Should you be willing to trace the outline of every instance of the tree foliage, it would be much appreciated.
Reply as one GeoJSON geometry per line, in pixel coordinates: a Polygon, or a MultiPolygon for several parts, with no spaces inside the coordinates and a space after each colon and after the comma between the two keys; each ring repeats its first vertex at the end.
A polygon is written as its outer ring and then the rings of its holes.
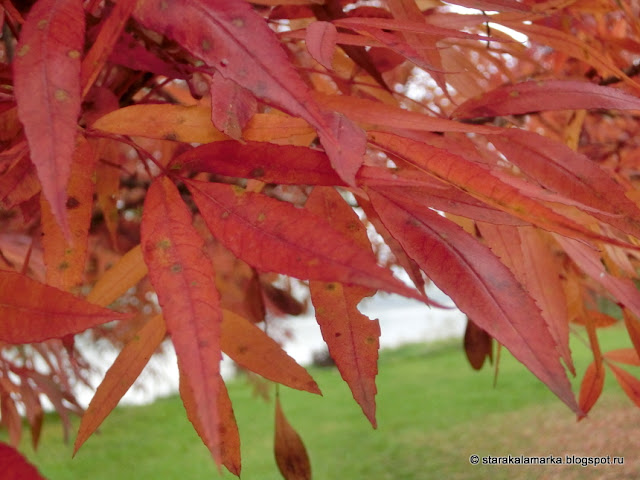
{"type": "MultiPolygon", "coordinates": [[[[640,11],[637,3],[627,0],[394,0],[375,2],[340,0],[38,0],[34,3],[6,0],[2,5],[0,120],[0,416],[15,446],[21,437],[20,407],[25,413],[36,446],[43,419],[42,395],[49,398],[68,428],[70,413],[83,415],[75,446],[76,452],[118,402],[167,335],[176,349],[181,376],[180,391],[188,416],[217,463],[240,475],[239,434],[219,366],[223,351],[244,368],[291,388],[321,393],[312,378],[258,326],[271,314],[302,312],[285,279],[294,277],[305,282],[330,354],[369,421],[374,427],[379,325],[358,311],[360,301],[381,289],[435,305],[424,292],[431,281],[448,294],[470,319],[464,348],[476,369],[492,354],[492,339],[505,347],[581,418],[597,403],[607,366],[632,400],[640,405],[640,381],[618,365],[640,365],[640,296],[636,287],[640,242],[638,174],[640,11]],[[85,412],[74,397],[73,383],[87,379],[87,366],[73,338],[89,328],[89,342],[105,338],[123,348],[85,412]],[[579,392],[573,392],[567,374],[576,374],[568,347],[571,323],[585,326],[595,359],[584,374],[579,392]],[[634,348],[601,352],[596,332],[619,321],[598,310],[603,298],[618,305],[634,348]],[[404,270],[414,285],[408,286],[392,274],[391,266],[404,270]]],[[[310,478],[305,446],[276,403],[275,453],[285,478],[310,478]]]]}

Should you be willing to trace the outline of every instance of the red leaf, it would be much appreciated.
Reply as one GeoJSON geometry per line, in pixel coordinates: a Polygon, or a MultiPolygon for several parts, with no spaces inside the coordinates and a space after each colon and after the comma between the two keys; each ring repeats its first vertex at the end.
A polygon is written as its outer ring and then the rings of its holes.
{"type": "Polygon", "coordinates": [[[275,431],[274,450],[276,462],[281,473],[286,480],[311,480],[311,467],[309,458],[305,447],[300,436],[290,424],[283,413],[280,403],[279,397],[277,395],[275,407],[275,431]]]}
{"type": "Polygon", "coordinates": [[[578,209],[581,204],[592,208],[583,210],[604,222],[608,223],[632,235],[640,236],[640,209],[625,195],[625,189],[595,162],[584,155],[573,151],[565,145],[534,133],[518,129],[505,129],[500,134],[490,136],[491,142],[514,164],[545,187],[578,202],[578,209]]]}
{"type": "Polygon", "coordinates": [[[149,269],[149,277],[158,297],[163,313],[167,329],[171,336],[180,365],[194,391],[196,412],[202,423],[204,435],[209,442],[208,446],[215,460],[219,441],[219,418],[215,409],[210,409],[211,399],[218,398],[221,353],[220,348],[220,327],[222,317],[212,264],[204,252],[204,243],[193,226],[191,213],[182,200],[177,189],[167,177],[155,179],[147,193],[141,227],[141,242],[144,259],[149,269]]]}
{"type": "Polygon", "coordinates": [[[216,410],[220,422],[218,439],[216,444],[212,443],[207,436],[198,412],[194,392],[184,371],[180,368],[179,392],[189,420],[205,445],[208,445],[218,465],[224,465],[233,475],[240,476],[241,466],[240,436],[231,402],[225,383],[220,375],[216,378],[218,385],[218,395],[215,400],[210,399],[210,409],[216,410]]]}
{"type": "Polygon", "coordinates": [[[264,272],[277,272],[298,278],[356,284],[400,294],[411,298],[424,299],[419,294],[392,276],[391,272],[377,265],[367,251],[363,250],[349,238],[337,231],[323,218],[313,215],[290,204],[260,194],[248,192],[234,186],[188,180],[186,183],[210,231],[234,254],[255,268],[264,272]]]}
{"type": "Polygon", "coordinates": [[[30,463],[14,448],[0,441],[0,464],[2,467],[2,480],[45,480],[34,466],[30,463]]]}
{"type": "Polygon", "coordinates": [[[607,363],[607,365],[611,370],[616,378],[616,379],[628,397],[640,408],[640,380],[621,368],[616,366],[611,363],[607,363]]]}
{"type": "Polygon", "coordinates": [[[125,345],[116,359],[105,375],[104,379],[98,387],[89,405],[82,418],[74,445],[74,456],[87,439],[91,436],[109,414],[117,405],[120,400],[139,376],[153,354],[158,348],[166,334],[164,321],[161,315],[156,315],[148,321],[137,331],[132,339],[125,345]]]}
{"type": "Polygon", "coordinates": [[[336,47],[337,33],[336,27],[332,23],[321,21],[317,21],[310,24],[306,30],[306,44],[310,54],[315,60],[328,70],[332,70],[332,61],[334,52],[336,47]]]}
{"type": "MultiPolygon", "coordinates": [[[[311,281],[310,286],[311,299],[314,305],[316,317],[324,339],[342,377],[349,386],[354,397],[373,426],[377,425],[375,415],[375,396],[377,391],[375,380],[378,370],[377,363],[379,346],[380,328],[378,320],[371,320],[356,308],[363,298],[373,295],[376,291],[363,287],[344,286],[338,283],[330,283],[311,281]]],[[[305,207],[314,214],[327,218],[334,227],[345,234],[371,253],[371,257],[375,261],[365,228],[356,214],[335,189],[316,187],[308,199],[305,207]]]]}
{"type": "Polygon", "coordinates": [[[555,343],[537,306],[513,275],[488,248],[477,241],[452,222],[427,208],[417,208],[413,205],[404,205],[371,190],[370,197],[374,207],[386,226],[407,252],[443,292],[450,296],[457,306],[478,325],[505,347],[574,411],[579,411],[566,374],[560,362],[555,343]]]}
{"type": "Polygon", "coordinates": [[[80,76],[81,63],[80,59],[84,46],[84,9],[80,0],[38,0],[31,9],[21,32],[14,62],[14,85],[19,117],[24,126],[31,153],[46,199],[51,204],[52,212],[67,239],[70,234],[66,213],[66,188],[69,177],[76,136],[77,122],[81,107],[80,76]]]}
{"type": "Polygon", "coordinates": [[[508,115],[517,115],[532,112],[551,110],[605,109],[636,110],[640,109],[640,99],[621,90],[587,82],[556,80],[547,80],[543,81],[531,81],[500,87],[486,93],[480,98],[471,99],[463,103],[453,112],[452,117],[459,118],[490,117],[508,115]]]}
{"type": "Polygon", "coordinates": [[[169,2],[162,0],[145,0],[138,3],[135,16],[146,27],[167,35],[220,72],[225,77],[231,79],[257,96],[293,115],[303,118],[316,128],[321,142],[330,157],[333,166],[343,180],[349,184],[355,183],[355,174],[362,163],[366,140],[362,131],[347,119],[337,114],[322,112],[311,98],[309,90],[288,60],[284,51],[274,32],[268,27],[264,19],[254,12],[247,2],[240,0],[198,0],[194,1],[176,0],[169,2]],[[183,19],[176,23],[175,18],[183,19]]]}
{"type": "Polygon", "coordinates": [[[251,142],[219,141],[197,147],[174,158],[169,166],[173,169],[183,169],[188,171],[207,172],[228,176],[258,180],[268,183],[310,185],[345,185],[331,167],[328,157],[324,152],[303,147],[288,145],[283,146],[260,142],[251,142]]]}
{"type": "Polygon", "coordinates": [[[402,158],[415,167],[443,181],[452,185],[494,207],[504,211],[546,230],[574,237],[583,237],[631,247],[632,245],[599,235],[580,224],[555,212],[548,207],[519,192],[516,188],[496,177],[483,165],[469,161],[446,150],[434,147],[414,140],[380,132],[370,132],[372,142],[387,152],[402,158]]]}
{"type": "Polygon", "coordinates": [[[638,316],[633,314],[625,308],[623,308],[623,314],[625,325],[631,341],[636,351],[640,356],[640,323],[638,320],[638,316]]]}
{"type": "Polygon", "coordinates": [[[222,350],[238,364],[268,379],[295,389],[307,391],[313,393],[320,394],[320,390],[316,383],[306,370],[302,367],[291,357],[270,337],[262,330],[245,319],[227,310],[223,310],[223,318],[221,330],[221,340],[222,350]]]}
{"type": "Polygon", "coordinates": [[[602,393],[605,377],[605,370],[602,364],[599,365],[595,362],[591,362],[586,370],[581,383],[578,404],[583,413],[579,415],[579,419],[584,418],[595,404],[602,393]]]}
{"type": "Polygon", "coordinates": [[[257,110],[257,101],[253,95],[233,81],[225,78],[217,71],[212,77],[210,86],[212,110],[212,121],[216,128],[230,137],[236,140],[240,140],[242,136],[242,131],[257,110]]]}
{"type": "Polygon", "coordinates": [[[91,304],[71,294],[40,283],[24,275],[15,272],[0,270],[0,340],[12,344],[33,343],[77,333],[107,322],[124,319],[130,316],[91,304]]]}

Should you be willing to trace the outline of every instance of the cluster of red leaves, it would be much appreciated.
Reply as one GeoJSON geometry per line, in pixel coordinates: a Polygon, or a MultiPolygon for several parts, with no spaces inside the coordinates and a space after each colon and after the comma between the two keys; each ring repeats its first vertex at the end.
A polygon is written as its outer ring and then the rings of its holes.
{"type": "MultiPolygon", "coordinates": [[[[37,0],[32,6],[7,0],[1,4],[0,85],[0,416],[16,445],[22,432],[18,405],[23,406],[36,445],[43,416],[40,396],[46,395],[66,421],[70,412],[84,415],[76,440],[76,451],[108,415],[168,334],[175,348],[181,373],[180,391],[188,416],[217,463],[240,474],[239,435],[219,366],[222,351],[250,371],[292,388],[320,393],[313,379],[258,327],[268,311],[300,312],[301,305],[277,282],[284,276],[305,280],[329,353],[374,427],[379,325],[358,311],[358,302],[381,289],[431,303],[424,293],[426,280],[434,281],[472,320],[464,343],[471,363],[479,368],[495,340],[507,348],[581,418],[601,394],[606,365],[633,401],[640,405],[640,381],[616,364],[640,365],[640,295],[636,287],[640,230],[637,135],[640,86],[634,61],[640,53],[640,10],[630,0],[451,0],[447,3],[473,9],[462,12],[438,1],[386,0],[376,7],[346,0],[117,0],[37,0]],[[72,382],[84,379],[85,366],[75,347],[74,334],[90,329],[124,345],[85,413],[73,397],[72,382]],[[584,375],[577,400],[565,370],[575,373],[568,344],[571,323],[585,326],[595,359],[584,375]],[[597,309],[601,297],[619,305],[634,348],[602,353],[596,331],[618,322],[597,309]],[[366,233],[374,227],[414,284],[413,289],[394,277],[366,233]],[[148,299],[156,292],[162,314],[148,299]],[[527,37],[525,42],[505,32],[509,29],[527,37]]],[[[276,403],[275,452],[285,478],[310,478],[310,467],[301,441],[276,403]]]]}

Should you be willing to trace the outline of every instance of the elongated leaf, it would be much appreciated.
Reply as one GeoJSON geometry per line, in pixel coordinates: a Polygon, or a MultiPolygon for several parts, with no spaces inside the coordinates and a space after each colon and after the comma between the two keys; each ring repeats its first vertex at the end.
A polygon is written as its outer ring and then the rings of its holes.
{"type": "Polygon", "coordinates": [[[306,449],[300,436],[291,425],[285,416],[280,403],[279,396],[277,396],[275,407],[275,429],[274,450],[276,462],[281,473],[286,480],[311,480],[311,467],[309,458],[306,449]]]}
{"type": "MultiPolygon", "coordinates": [[[[240,437],[231,401],[225,383],[220,375],[216,379],[219,385],[218,397],[214,400],[210,399],[210,408],[215,409],[220,419],[218,443],[209,448],[219,465],[224,465],[233,475],[240,476],[241,464],[240,437]]],[[[180,369],[179,391],[189,420],[198,434],[206,445],[213,445],[207,437],[200,418],[197,414],[197,405],[193,390],[189,383],[188,376],[180,369]]]]}
{"type": "Polygon", "coordinates": [[[84,45],[84,12],[81,0],[38,0],[31,9],[22,29],[13,64],[15,92],[19,117],[24,126],[31,153],[46,199],[50,203],[52,212],[66,237],[70,234],[66,214],[66,187],[69,180],[77,126],[81,105],[80,79],[81,55],[84,45]]]}
{"type": "MultiPolygon", "coordinates": [[[[206,107],[162,104],[145,104],[126,107],[107,114],[96,121],[92,127],[110,133],[176,141],[188,143],[207,143],[231,139],[228,136],[216,129],[211,122],[211,109],[206,107]]],[[[272,141],[283,144],[285,139],[301,137],[306,139],[305,144],[309,143],[308,137],[316,135],[304,120],[274,114],[255,114],[243,132],[243,139],[258,141],[272,141]]]]}
{"type": "Polygon", "coordinates": [[[168,2],[161,0],[144,0],[139,2],[135,17],[146,27],[169,36],[222,74],[266,101],[293,115],[301,117],[316,128],[321,142],[330,157],[332,164],[343,180],[350,184],[355,183],[355,174],[362,163],[366,140],[362,131],[345,118],[337,114],[322,112],[312,99],[306,86],[288,60],[275,34],[267,25],[263,18],[253,11],[247,2],[240,0],[199,0],[193,1],[179,0],[168,2]],[[175,18],[183,18],[182,22],[175,22],[175,18]]]}
{"type": "Polygon", "coordinates": [[[547,230],[572,237],[581,237],[600,240],[633,248],[633,246],[598,234],[572,220],[557,213],[546,206],[533,200],[528,196],[521,193],[514,187],[500,180],[482,165],[468,161],[461,157],[444,150],[414,140],[380,132],[371,132],[370,137],[375,144],[387,152],[402,158],[417,168],[443,181],[452,185],[492,206],[547,230]]]}
{"type": "Polygon", "coordinates": [[[46,480],[30,462],[22,455],[14,448],[1,441],[0,444],[0,464],[3,470],[2,476],[3,480],[46,480]]]}
{"type": "Polygon", "coordinates": [[[260,180],[267,183],[311,185],[345,185],[331,167],[329,160],[324,152],[307,148],[287,145],[280,146],[261,142],[247,142],[243,144],[233,141],[220,141],[197,147],[178,156],[170,163],[169,167],[176,170],[181,169],[198,172],[208,172],[228,176],[260,180]]]}
{"type": "Polygon", "coordinates": [[[69,290],[81,283],[84,275],[88,244],[88,236],[93,208],[93,199],[94,183],[92,179],[95,163],[95,154],[89,143],[82,137],[78,137],[79,141],[73,156],[71,168],[71,177],[68,187],[68,198],[66,203],[67,215],[71,232],[71,242],[68,243],[54,218],[47,202],[41,201],[44,259],[47,269],[46,274],[47,284],[65,290],[69,290]]]}
{"type": "Polygon", "coordinates": [[[221,330],[221,342],[222,350],[238,364],[268,379],[295,389],[307,391],[312,393],[321,394],[316,383],[306,370],[295,362],[277,343],[259,328],[243,318],[227,310],[223,310],[223,318],[221,330]]]}
{"type": "Polygon", "coordinates": [[[24,275],[15,272],[0,270],[0,340],[12,344],[34,343],[78,333],[92,327],[111,321],[124,319],[130,316],[109,310],[89,303],[71,294],[50,286],[42,284],[24,275]]]}
{"type": "Polygon", "coordinates": [[[332,70],[332,59],[336,47],[337,33],[336,27],[332,23],[320,21],[316,21],[308,26],[306,32],[306,43],[308,51],[316,61],[329,70],[332,70]]]}
{"type": "Polygon", "coordinates": [[[594,109],[601,108],[605,109],[640,110],[640,98],[611,87],[601,86],[588,82],[558,80],[532,81],[497,88],[488,92],[481,97],[468,100],[457,108],[452,115],[455,118],[489,117],[507,115],[515,115],[550,110],[565,110],[594,109]]]}
{"type": "Polygon", "coordinates": [[[105,272],[96,283],[93,289],[87,296],[87,301],[103,306],[109,305],[125,293],[130,288],[136,285],[148,272],[148,268],[144,262],[140,244],[125,254],[114,266],[105,272]]]}
{"type": "Polygon", "coordinates": [[[605,353],[604,357],[608,360],[629,365],[636,366],[640,366],[640,358],[636,350],[632,348],[628,348],[624,349],[619,349],[610,351],[605,353]]]}
{"type": "Polygon", "coordinates": [[[636,351],[640,356],[640,323],[637,315],[633,315],[627,308],[623,308],[623,314],[625,326],[629,335],[629,337],[636,351]]]}
{"type": "Polygon", "coordinates": [[[449,295],[459,308],[471,318],[475,323],[503,345],[575,412],[579,411],[566,374],[560,362],[555,343],[537,306],[513,275],[486,246],[482,245],[456,225],[431,210],[409,208],[371,190],[369,194],[374,207],[387,227],[407,252],[421,267],[440,289],[449,295]]]}
{"type": "MultiPolygon", "coordinates": [[[[378,370],[377,363],[379,346],[380,328],[378,320],[371,320],[356,308],[363,298],[373,295],[376,291],[364,287],[356,286],[344,286],[338,283],[331,283],[312,281],[310,285],[311,299],[315,309],[315,314],[324,339],[342,377],[348,384],[354,397],[373,426],[377,425],[375,414],[376,407],[375,398],[377,391],[375,380],[378,370]]],[[[371,257],[375,260],[367,234],[366,229],[356,214],[335,189],[316,187],[306,202],[305,208],[312,212],[329,220],[334,227],[357,242],[362,248],[371,252],[371,257]]]]}
{"type": "Polygon", "coordinates": [[[483,134],[500,133],[505,130],[490,126],[465,124],[455,121],[401,109],[395,106],[357,97],[341,95],[328,95],[315,92],[314,97],[320,105],[345,114],[368,130],[373,129],[380,130],[382,126],[392,129],[404,129],[420,131],[459,132],[470,132],[483,134]]]}
{"type": "Polygon", "coordinates": [[[167,333],[162,315],[155,315],[138,330],[133,338],[125,345],[116,359],[105,375],[104,379],[98,387],[89,405],[82,418],[74,445],[74,456],[85,442],[95,431],[109,414],[117,405],[120,400],[139,376],[153,354],[158,348],[167,333]]]}
{"type": "Polygon", "coordinates": [[[640,408],[640,380],[621,368],[611,363],[606,364],[610,368],[616,379],[628,397],[640,408]]]}
{"type": "Polygon", "coordinates": [[[580,386],[579,399],[578,404],[583,413],[579,416],[578,420],[584,418],[595,404],[602,393],[605,377],[605,370],[602,364],[598,365],[595,361],[589,364],[586,370],[580,386]]]}
{"type": "Polygon", "coordinates": [[[502,134],[490,136],[493,144],[515,165],[546,187],[578,202],[577,207],[581,208],[580,204],[593,208],[587,212],[599,219],[635,236],[640,238],[640,209],[625,195],[625,189],[604,170],[589,158],[572,150],[560,143],[533,133],[517,129],[507,129],[502,134]]]}
{"type": "Polygon", "coordinates": [[[100,31],[83,61],[81,69],[81,83],[83,91],[82,96],[86,95],[104,66],[109,55],[114,48],[136,4],[136,0],[123,0],[117,2],[102,25],[100,31]]]}
{"type": "Polygon", "coordinates": [[[214,453],[219,444],[219,419],[216,409],[211,408],[211,399],[218,398],[221,353],[220,348],[220,326],[222,318],[212,264],[203,250],[204,243],[193,226],[191,213],[183,202],[177,189],[167,177],[161,177],[153,182],[147,193],[141,227],[141,241],[143,257],[149,269],[149,276],[158,296],[168,331],[172,338],[179,364],[193,389],[196,412],[191,413],[199,417],[214,460],[219,457],[214,453]]]}
{"type": "Polygon", "coordinates": [[[257,269],[266,272],[276,272],[304,279],[339,282],[349,284],[356,284],[387,291],[422,300],[420,295],[392,276],[391,272],[378,266],[367,251],[363,250],[350,239],[334,229],[326,220],[299,209],[288,203],[279,201],[261,194],[251,193],[233,186],[189,180],[186,183],[204,219],[213,235],[238,257],[257,269]]]}

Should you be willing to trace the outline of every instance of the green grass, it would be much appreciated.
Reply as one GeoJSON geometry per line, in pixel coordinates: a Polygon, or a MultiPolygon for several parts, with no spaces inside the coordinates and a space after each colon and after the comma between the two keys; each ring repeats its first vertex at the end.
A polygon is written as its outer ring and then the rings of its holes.
{"type": "MultiPolygon", "coordinates": [[[[475,373],[467,364],[458,342],[433,345],[409,345],[396,350],[382,352],[378,380],[378,430],[372,430],[336,369],[311,369],[323,392],[321,397],[281,388],[281,399],[284,411],[305,442],[310,455],[315,479],[383,479],[486,478],[487,473],[469,465],[468,456],[483,447],[511,446],[509,431],[532,427],[527,413],[542,408],[572,419],[572,413],[503,349],[497,388],[492,388],[493,374],[491,368],[475,373]],[[494,434],[491,439],[484,437],[490,420],[494,434]]],[[[33,453],[26,431],[21,448],[46,477],[52,480],[77,479],[174,479],[235,478],[228,474],[219,474],[208,453],[186,419],[179,398],[169,397],[147,406],[118,408],[104,423],[100,432],[89,439],[75,458],[71,459],[71,445],[63,445],[60,425],[53,415],[46,420],[39,449],[33,453]]],[[[228,383],[242,438],[243,479],[280,480],[273,456],[273,402],[266,402],[254,396],[250,385],[241,380],[228,383]]],[[[617,327],[600,332],[603,351],[628,346],[624,330],[617,327]]],[[[579,379],[590,360],[589,352],[578,340],[572,344],[579,379]]],[[[604,396],[621,396],[612,378],[608,378],[604,396]]],[[[510,478],[494,468],[491,478],[510,478]]],[[[527,445],[521,445],[518,453],[527,454],[527,445]]],[[[0,439],[6,439],[5,432],[0,432],[0,439]]]]}

